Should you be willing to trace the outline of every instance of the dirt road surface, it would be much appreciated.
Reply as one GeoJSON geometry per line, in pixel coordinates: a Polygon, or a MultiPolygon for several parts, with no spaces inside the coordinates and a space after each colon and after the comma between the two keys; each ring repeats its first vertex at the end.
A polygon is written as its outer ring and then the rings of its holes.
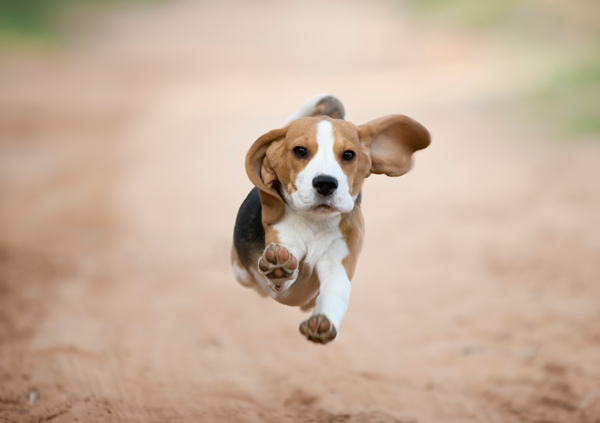
{"type": "Polygon", "coordinates": [[[518,59],[476,37],[423,26],[397,5],[384,2],[214,2],[176,1],[132,8],[82,26],[85,36],[61,53],[5,56],[0,65],[0,422],[269,422],[278,423],[457,422],[600,423],[600,142],[561,143],[522,123],[501,106],[516,88],[518,59]],[[307,314],[263,298],[235,283],[228,262],[235,213],[251,186],[242,167],[247,147],[261,134],[276,127],[309,97],[321,92],[335,93],[345,104],[349,120],[358,124],[389,113],[407,113],[431,129],[433,145],[417,155],[416,168],[403,178],[369,177],[363,192],[367,237],[338,341],[325,347],[306,342],[296,329],[307,314]]]}

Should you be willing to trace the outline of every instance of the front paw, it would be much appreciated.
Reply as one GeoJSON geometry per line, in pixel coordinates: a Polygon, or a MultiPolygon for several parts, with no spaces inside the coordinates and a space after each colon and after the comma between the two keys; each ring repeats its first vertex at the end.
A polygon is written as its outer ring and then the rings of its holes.
{"type": "Polygon", "coordinates": [[[316,343],[326,344],[335,339],[337,335],[337,331],[333,324],[329,320],[324,314],[312,315],[308,320],[301,323],[299,329],[302,334],[309,340],[316,343]]]}
{"type": "Polygon", "coordinates": [[[259,260],[258,265],[259,271],[269,279],[276,283],[284,282],[292,278],[298,267],[298,262],[291,252],[281,245],[271,243],[265,250],[259,260]]]}

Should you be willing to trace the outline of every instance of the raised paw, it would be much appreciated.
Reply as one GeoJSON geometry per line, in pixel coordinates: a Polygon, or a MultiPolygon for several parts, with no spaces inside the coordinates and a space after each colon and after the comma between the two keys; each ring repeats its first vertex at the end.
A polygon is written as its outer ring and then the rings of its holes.
{"type": "Polygon", "coordinates": [[[311,316],[308,320],[301,323],[299,329],[302,334],[309,340],[316,343],[326,344],[334,339],[337,335],[337,330],[325,315],[320,314],[311,316]]]}
{"type": "MultiPolygon", "coordinates": [[[[286,248],[278,244],[271,243],[265,250],[259,260],[258,266],[261,273],[274,282],[284,282],[292,278],[298,266],[298,261],[286,248]]],[[[274,287],[279,287],[276,283],[274,287]]]]}

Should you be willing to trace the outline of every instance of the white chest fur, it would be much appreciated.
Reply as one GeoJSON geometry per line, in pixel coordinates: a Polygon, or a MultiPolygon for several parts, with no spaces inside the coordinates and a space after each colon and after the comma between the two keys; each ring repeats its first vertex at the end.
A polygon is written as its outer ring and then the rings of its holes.
{"type": "Polygon", "coordinates": [[[325,314],[337,329],[347,308],[350,292],[350,283],[342,262],[349,252],[348,248],[339,227],[342,215],[326,216],[314,216],[294,210],[288,207],[283,219],[273,226],[278,233],[280,243],[295,255],[298,260],[304,260],[305,264],[316,270],[320,283],[319,293],[313,314],[325,314]]]}
{"type": "Polygon", "coordinates": [[[311,216],[310,214],[294,210],[288,207],[282,220],[272,227],[277,231],[280,242],[300,260],[304,260],[304,263],[313,268],[324,256],[333,254],[341,261],[349,253],[339,228],[339,224],[341,220],[341,215],[327,216],[311,216]],[[335,251],[329,251],[333,248],[335,251]]]}

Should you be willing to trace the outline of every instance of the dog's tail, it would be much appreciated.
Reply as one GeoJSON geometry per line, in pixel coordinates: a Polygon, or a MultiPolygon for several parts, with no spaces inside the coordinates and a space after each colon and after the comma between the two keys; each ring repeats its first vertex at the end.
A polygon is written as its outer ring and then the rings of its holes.
{"type": "Polygon", "coordinates": [[[335,97],[328,94],[320,94],[311,98],[297,111],[287,118],[286,123],[289,123],[294,120],[304,117],[327,115],[328,116],[335,119],[344,119],[345,111],[343,104],[335,97]]]}

